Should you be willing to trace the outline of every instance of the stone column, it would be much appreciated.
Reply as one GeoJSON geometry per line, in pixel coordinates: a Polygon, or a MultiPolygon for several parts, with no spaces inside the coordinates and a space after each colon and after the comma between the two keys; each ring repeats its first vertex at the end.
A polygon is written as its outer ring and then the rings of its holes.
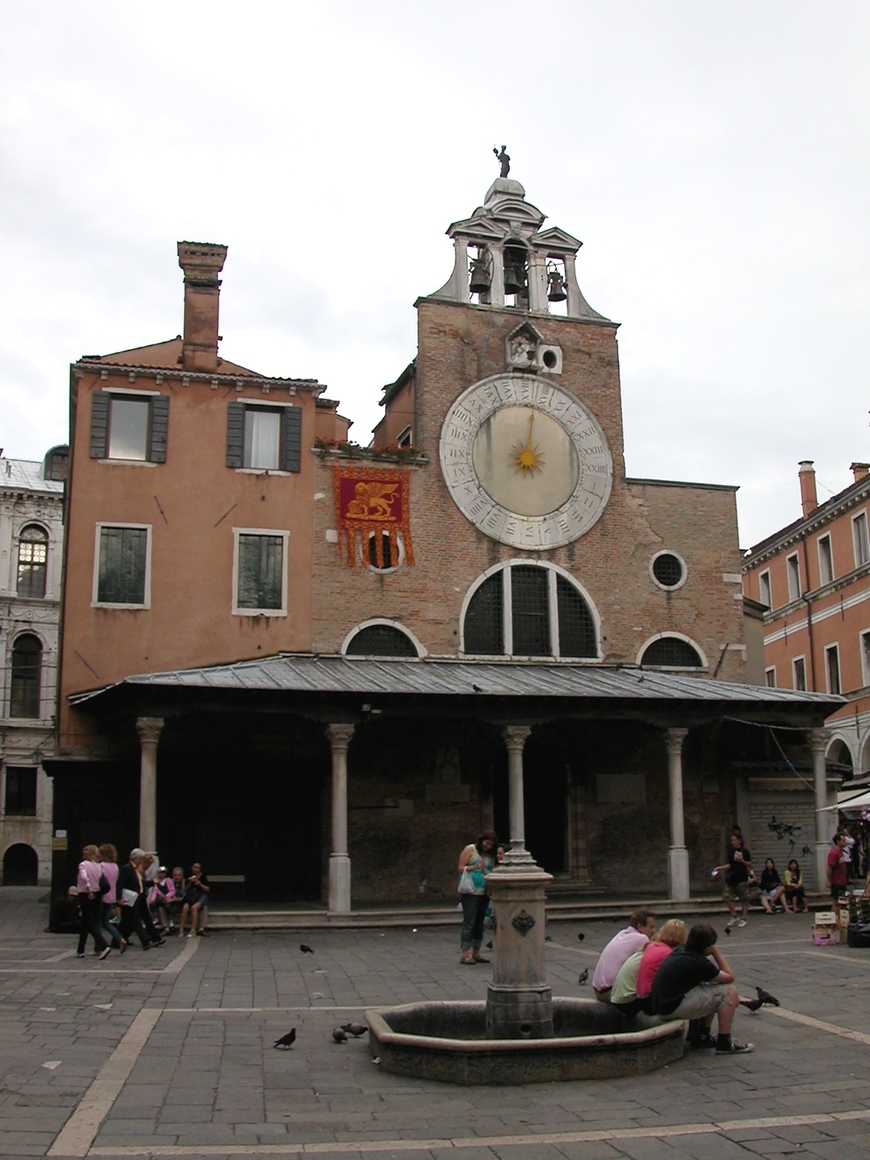
{"type": "Polygon", "coordinates": [[[831,838],[836,811],[827,810],[828,803],[825,755],[829,734],[823,729],[810,730],[808,739],[812,753],[816,827],[815,858],[816,889],[823,892],[827,889],[827,857],[831,847],[831,838]]]}
{"type": "Polygon", "coordinates": [[[688,732],[687,728],[669,728],[664,732],[668,758],[670,838],[668,866],[669,898],[673,900],[687,900],[690,896],[689,861],[685,841],[682,768],[682,744],[688,732]]]}
{"type": "Polygon", "coordinates": [[[502,732],[508,755],[509,809],[509,836],[511,848],[518,851],[525,849],[524,820],[523,758],[524,743],[532,730],[526,725],[511,725],[505,727],[502,732]]]}
{"type": "Polygon", "coordinates": [[[135,723],[140,740],[140,785],[139,846],[146,851],[155,851],[157,847],[156,837],[157,748],[165,719],[157,717],[139,717],[135,723]]]}
{"type": "Polygon", "coordinates": [[[329,913],[346,914],[351,912],[351,865],[348,851],[347,828],[347,752],[354,730],[353,724],[330,724],[326,730],[331,749],[332,769],[332,796],[331,809],[332,829],[329,868],[328,907],[329,913]]]}

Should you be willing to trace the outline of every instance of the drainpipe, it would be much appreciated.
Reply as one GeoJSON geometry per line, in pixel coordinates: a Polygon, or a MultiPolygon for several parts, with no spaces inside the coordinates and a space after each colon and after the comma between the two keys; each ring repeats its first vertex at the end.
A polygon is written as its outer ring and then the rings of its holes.
{"type": "MultiPolygon", "coordinates": [[[[806,606],[808,639],[809,645],[811,681],[811,692],[817,692],[814,638],[813,633],[812,606],[809,597],[802,593],[802,599],[806,606]]],[[[801,536],[801,543],[803,551],[804,567],[804,574],[808,584],[809,578],[808,555],[806,538],[801,536]]]]}

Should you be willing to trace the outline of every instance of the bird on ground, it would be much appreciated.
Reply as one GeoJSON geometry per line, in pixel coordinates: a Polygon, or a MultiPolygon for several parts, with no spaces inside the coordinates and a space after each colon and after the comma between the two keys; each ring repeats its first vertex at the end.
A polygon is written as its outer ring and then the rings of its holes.
{"type": "Polygon", "coordinates": [[[342,1030],[356,1037],[359,1037],[369,1031],[368,1025],[353,1022],[342,1025],[342,1030]]]}
{"type": "Polygon", "coordinates": [[[303,954],[310,954],[314,953],[312,948],[306,944],[302,943],[299,948],[303,954]]]}
{"type": "Polygon", "coordinates": [[[493,949],[493,942],[491,939],[486,945],[486,949],[491,950],[493,949]]]}
{"type": "Polygon", "coordinates": [[[545,937],[545,942],[552,942],[552,940],[551,936],[547,935],[545,937]]]}
{"type": "Polygon", "coordinates": [[[341,1027],[333,1028],[332,1037],[335,1043],[340,1044],[347,1042],[347,1032],[341,1027]]]}
{"type": "Polygon", "coordinates": [[[730,926],[726,925],[725,930],[725,934],[730,937],[731,933],[731,929],[730,926]]]}
{"type": "Polygon", "coordinates": [[[580,974],[578,978],[578,985],[584,985],[588,982],[589,972],[589,968],[585,968],[580,974]]]}
{"type": "Polygon", "coordinates": [[[760,987],[756,987],[756,991],[761,1004],[772,1005],[778,1007],[781,1005],[779,1000],[767,991],[760,987]]]}
{"type": "Polygon", "coordinates": [[[580,932],[576,935],[579,941],[583,941],[585,938],[585,934],[584,932],[580,932]]]}
{"type": "Polygon", "coordinates": [[[763,1005],[763,1001],[760,999],[741,999],[740,1004],[744,1006],[754,1015],[763,1005]]]}
{"type": "Polygon", "coordinates": [[[274,1042],[273,1047],[278,1048],[291,1048],[296,1038],[296,1029],[294,1027],[286,1034],[274,1042]]]}

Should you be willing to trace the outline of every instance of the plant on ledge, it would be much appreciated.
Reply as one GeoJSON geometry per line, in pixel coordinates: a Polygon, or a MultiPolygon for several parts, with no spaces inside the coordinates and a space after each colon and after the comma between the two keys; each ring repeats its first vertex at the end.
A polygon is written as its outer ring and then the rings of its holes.
{"type": "Polygon", "coordinates": [[[314,442],[315,449],[323,459],[328,453],[333,452],[353,458],[361,458],[399,462],[412,461],[421,458],[421,453],[413,445],[401,446],[391,444],[379,447],[364,447],[357,443],[346,440],[316,438],[314,442]]]}

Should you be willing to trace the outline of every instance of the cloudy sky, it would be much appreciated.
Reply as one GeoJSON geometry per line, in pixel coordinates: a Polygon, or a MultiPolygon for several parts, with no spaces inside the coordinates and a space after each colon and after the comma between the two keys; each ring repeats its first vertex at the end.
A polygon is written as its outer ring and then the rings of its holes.
{"type": "Polygon", "coordinates": [[[529,200],[584,243],[577,266],[581,287],[594,308],[618,321],[629,475],[738,484],[741,544],[749,546],[799,514],[797,461],[815,460],[821,499],[849,484],[851,461],[870,460],[868,372],[870,365],[870,6],[863,0],[730,0],[716,4],[685,0],[436,0],[336,0],[233,3],[149,0],[148,4],[3,0],[0,4],[0,269],[0,443],[9,457],[36,458],[67,437],[68,363],[84,354],[105,353],[171,337],[181,330],[182,286],[174,245],[182,238],[229,245],[221,302],[222,355],[265,374],[320,378],[367,443],[383,384],[394,379],[415,353],[415,299],[442,286],[453,264],[445,228],[478,206],[497,170],[491,146],[506,143],[529,200]]]}

